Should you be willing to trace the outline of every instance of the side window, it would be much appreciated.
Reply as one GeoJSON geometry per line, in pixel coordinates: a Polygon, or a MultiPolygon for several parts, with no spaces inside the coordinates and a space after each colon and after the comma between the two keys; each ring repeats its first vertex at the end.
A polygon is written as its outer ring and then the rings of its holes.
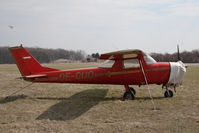
{"type": "Polygon", "coordinates": [[[99,65],[99,67],[104,68],[112,68],[113,64],[114,66],[115,61],[113,60],[107,60],[103,62],[99,65]]]}
{"type": "Polygon", "coordinates": [[[123,60],[123,67],[124,69],[133,68],[139,68],[140,67],[139,60],[137,59],[125,59],[127,60],[123,60]]]}

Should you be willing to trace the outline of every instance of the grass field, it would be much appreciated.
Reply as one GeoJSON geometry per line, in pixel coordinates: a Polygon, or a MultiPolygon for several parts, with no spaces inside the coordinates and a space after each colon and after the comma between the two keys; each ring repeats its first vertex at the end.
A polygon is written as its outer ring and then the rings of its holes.
{"type": "MultiPolygon", "coordinates": [[[[91,133],[95,132],[110,133],[122,133],[120,132],[129,133],[195,133],[199,133],[199,71],[199,66],[190,66],[188,69],[184,79],[184,86],[177,88],[177,93],[175,93],[173,98],[164,98],[163,94],[165,90],[161,90],[161,86],[153,85],[150,86],[152,94],[157,110],[154,111],[146,86],[139,87],[135,86],[136,92],[136,99],[132,101],[120,101],[124,91],[123,86],[105,85],[97,85],[65,84],[42,84],[36,83],[24,90],[8,98],[5,97],[18,89],[22,86],[29,84],[29,82],[23,82],[15,78],[21,76],[16,66],[17,65],[0,65],[0,133],[4,133],[49,132],[71,133],[80,132],[91,133]]],[[[96,64],[63,64],[59,65],[53,64],[48,66],[61,69],[85,67],[92,66],[96,66],[96,64]]]]}

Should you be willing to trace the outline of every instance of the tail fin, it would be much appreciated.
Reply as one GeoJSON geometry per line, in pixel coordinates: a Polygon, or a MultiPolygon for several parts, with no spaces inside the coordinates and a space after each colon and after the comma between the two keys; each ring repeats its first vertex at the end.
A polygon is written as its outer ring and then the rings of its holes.
{"type": "Polygon", "coordinates": [[[50,68],[46,67],[44,67],[28,52],[22,45],[20,46],[14,47],[10,47],[9,49],[20,71],[22,76],[26,76],[36,74],[43,72],[53,71],[57,71],[57,69],[50,68]]]}

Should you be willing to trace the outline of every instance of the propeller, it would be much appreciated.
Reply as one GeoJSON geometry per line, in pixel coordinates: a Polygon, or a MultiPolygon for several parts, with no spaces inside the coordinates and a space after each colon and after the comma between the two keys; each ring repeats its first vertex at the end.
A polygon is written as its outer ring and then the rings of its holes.
{"type": "MultiPolygon", "coordinates": [[[[179,45],[177,45],[177,55],[178,59],[176,60],[183,62],[181,60],[179,48],[179,45]]],[[[186,66],[185,64],[185,68],[188,68],[187,64],[186,66]]]]}
{"type": "Polygon", "coordinates": [[[179,46],[180,45],[177,45],[177,49],[178,61],[181,61],[180,57],[179,46]]]}

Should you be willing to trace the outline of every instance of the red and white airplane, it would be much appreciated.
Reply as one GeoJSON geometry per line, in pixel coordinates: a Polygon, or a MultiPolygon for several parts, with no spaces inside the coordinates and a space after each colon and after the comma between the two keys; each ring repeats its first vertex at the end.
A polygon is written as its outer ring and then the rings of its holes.
{"type": "Polygon", "coordinates": [[[79,69],[64,70],[60,70],[52,68],[44,67],[21,45],[21,46],[14,47],[8,48],[12,54],[24,80],[32,82],[58,83],[70,83],[93,84],[109,84],[124,85],[126,91],[123,96],[123,99],[135,99],[136,90],[128,86],[131,85],[140,85],[138,86],[149,84],[155,84],[162,85],[166,90],[164,94],[165,97],[173,97],[173,92],[167,88],[174,88],[182,84],[182,81],[184,74],[186,71],[185,65],[180,61],[176,62],[162,62],[160,63],[155,61],[152,57],[140,50],[127,50],[119,51],[103,54],[99,58],[106,60],[99,67],[79,69]]]}

